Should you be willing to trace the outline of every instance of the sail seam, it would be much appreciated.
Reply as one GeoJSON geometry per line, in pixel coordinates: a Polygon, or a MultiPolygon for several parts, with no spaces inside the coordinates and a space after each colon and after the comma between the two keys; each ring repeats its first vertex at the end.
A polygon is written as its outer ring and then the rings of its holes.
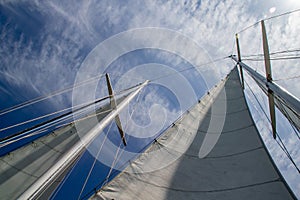
{"type": "MultiPolygon", "coordinates": [[[[233,133],[240,130],[246,129],[254,126],[252,125],[254,124],[250,124],[250,125],[243,127],[235,129],[228,131],[222,131],[222,134],[231,133],[233,133]]],[[[197,131],[203,133],[217,134],[218,133],[209,132],[198,129],[197,131]]]]}
{"type": "MultiPolygon", "coordinates": [[[[221,114],[213,114],[210,112],[203,112],[202,108],[201,110],[199,110],[200,113],[211,116],[225,116],[221,114]]],[[[242,112],[249,110],[246,108],[244,109],[238,110],[233,112],[227,113],[226,114],[226,115],[230,115],[242,112]]]]}
{"type": "MultiPolygon", "coordinates": [[[[248,153],[259,150],[263,148],[263,146],[259,146],[259,147],[254,148],[239,152],[231,154],[226,155],[214,156],[209,156],[202,158],[201,159],[215,159],[221,158],[230,157],[236,156],[248,153]]],[[[164,148],[165,148],[168,153],[172,154],[171,149],[169,148],[165,145],[157,141],[156,143],[164,148]]],[[[185,153],[183,155],[190,158],[196,158],[200,159],[200,158],[199,157],[198,155],[194,155],[185,153]]],[[[178,153],[182,153],[173,149],[172,150],[178,153]]]]}
{"type": "Polygon", "coordinates": [[[188,190],[176,188],[172,188],[172,187],[158,185],[150,182],[145,181],[145,180],[138,178],[136,178],[138,181],[151,185],[155,187],[162,188],[169,190],[181,192],[186,192],[203,193],[212,193],[225,192],[230,191],[243,189],[248,188],[255,187],[268,184],[279,182],[283,182],[280,179],[276,178],[277,179],[262,182],[256,183],[251,184],[237,187],[228,188],[212,190],[188,190]]]}
{"type": "Polygon", "coordinates": [[[39,178],[39,176],[37,176],[28,172],[25,171],[16,167],[17,166],[12,165],[8,162],[2,159],[0,160],[16,170],[23,173],[27,175],[35,178],[39,178]]]}

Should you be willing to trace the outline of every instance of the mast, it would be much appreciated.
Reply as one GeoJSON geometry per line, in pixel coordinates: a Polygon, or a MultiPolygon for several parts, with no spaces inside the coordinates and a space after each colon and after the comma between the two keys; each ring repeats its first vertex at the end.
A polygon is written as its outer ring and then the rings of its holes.
{"type": "Polygon", "coordinates": [[[64,171],[66,169],[76,160],[83,151],[87,145],[89,145],[102,131],[112,120],[116,118],[116,117],[141,90],[145,86],[147,85],[149,81],[146,81],[142,84],[141,84],[137,90],[133,92],[120,103],[118,107],[117,107],[109,114],[98,124],[91,130],[82,137],[80,141],[73,146],[63,157],[44,174],[28,189],[20,196],[20,199],[35,199],[39,197],[57,177],[59,177],[64,171]]]}

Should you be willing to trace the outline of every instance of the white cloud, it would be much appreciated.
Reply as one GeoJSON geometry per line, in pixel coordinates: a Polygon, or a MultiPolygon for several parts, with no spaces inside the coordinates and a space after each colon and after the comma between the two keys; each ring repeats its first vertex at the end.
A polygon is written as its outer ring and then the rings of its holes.
{"type": "MultiPolygon", "coordinates": [[[[17,36],[14,31],[25,28],[14,19],[1,26],[1,42],[0,53],[1,59],[0,78],[10,84],[14,84],[21,88],[25,88],[41,94],[49,93],[51,91],[62,88],[73,83],[78,69],[82,61],[89,51],[100,42],[114,34],[133,28],[150,27],[161,27],[175,30],[191,38],[207,51],[211,59],[227,56],[235,52],[234,34],[240,30],[254,23],[266,15],[270,16],[270,8],[277,7],[275,14],[292,8],[291,0],[283,6],[281,2],[277,1],[260,3],[262,1],[232,1],[202,0],[204,1],[189,1],[185,3],[179,3],[175,1],[147,1],[143,2],[139,1],[131,2],[103,1],[99,2],[89,1],[73,4],[61,2],[12,2],[1,2],[2,6],[20,19],[21,13],[15,7],[28,5],[28,13],[32,13],[33,20],[37,12],[42,19],[43,23],[38,31],[34,32],[32,37],[25,32],[17,36]],[[14,23],[18,25],[11,26],[14,23]]],[[[300,48],[300,23],[299,19],[300,15],[296,13],[282,18],[266,21],[270,47],[271,52],[295,48],[300,48]]],[[[242,55],[262,53],[260,24],[247,30],[240,34],[242,55]]],[[[232,61],[222,62],[201,67],[202,75],[206,77],[209,86],[213,85],[233,67],[232,61]]],[[[289,77],[299,74],[296,66],[300,64],[299,60],[272,61],[274,79],[289,77]]],[[[300,188],[299,181],[288,172],[291,165],[283,159],[276,159],[289,180],[294,184],[293,188],[300,188]]],[[[300,88],[297,79],[277,82],[300,98],[300,88]]],[[[190,52],[199,63],[206,63],[210,60],[204,52],[190,52]]],[[[272,144],[268,146],[276,158],[283,158],[282,154],[276,154],[281,151],[276,148],[276,144],[272,144]]],[[[263,62],[247,62],[264,74],[263,62]]],[[[174,57],[165,57],[168,62],[180,62],[174,57]]],[[[57,106],[66,100],[61,98],[52,102],[57,106]]],[[[290,140],[286,141],[291,150],[294,144],[290,140]]],[[[266,125],[258,124],[264,134],[266,125]]],[[[101,87],[102,94],[106,91],[106,87],[101,87]]],[[[294,152],[295,157],[300,154],[299,150],[294,152]]],[[[114,72],[121,75],[122,70],[114,72]]],[[[164,57],[164,53],[159,56],[164,57]]],[[[158,98],[154,100],[162,100],[158,98]]]]}

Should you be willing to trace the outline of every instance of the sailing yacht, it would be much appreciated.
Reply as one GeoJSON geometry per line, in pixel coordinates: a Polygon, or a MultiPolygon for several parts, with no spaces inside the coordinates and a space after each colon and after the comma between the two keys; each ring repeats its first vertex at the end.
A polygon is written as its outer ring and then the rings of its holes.
{"type": "MultiPolygon", "coordinates": [[[[264,49],[267,73],[266,78],[258,74],[242,61],[237,40],[238,57],[230,56],[237,64],[226,77],[222,80],[205,95],[193,106],[184,113],[148,145],[135,157],[118,163],[120,149],[127,145],[125,134],[119,115],[122,110],[148,83],[147,81],[137,85],[131,93],[116,100],[108,75],[106,77],[109,94],[106,99],[110,99],[110,103],[98,108],[96,112],[79,118],[76,122],[65,124],[43,136],[29,140],[46,127],[75,112],[80,112],[88,106],[97,103],[96,101],[83,106],[72,112],[68,113],[6,138],[1,139],[2,156],[0,166],[0,199],[55,199],[56,194],[75,167],[78,161],[86,152],[87,148],[102,132],[112,122],[117,125],[121,143],[111,157],[113,165],[109,167],[107,176],[95,183],[93,189],[88,192],[81,190],[78,199],[246,199],[296,199],[295,195],[286,182],[271,157],[252,118],[244,93],[243,71],[247,71],[268,96],[274,136],[276,139],[276,128],[274,112],[275,105],[285,110],[285,114],[297,129],[299,125],[299,101],[272,82],[266,38],[264,35],[264,49]],[[22,140],[26,140],[23,145],[16,148],[13,144],[22,140]],[[85,134],[80,136],[79,132],[85,134]]],[[[83,181],[84,187],[88,181],[83,181]]],[[[96,158],[93,167],[97,164],[96,158]]]]}

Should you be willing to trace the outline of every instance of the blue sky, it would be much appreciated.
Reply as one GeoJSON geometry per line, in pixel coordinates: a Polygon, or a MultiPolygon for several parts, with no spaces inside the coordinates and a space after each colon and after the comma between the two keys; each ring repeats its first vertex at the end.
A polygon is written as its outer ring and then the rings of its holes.
{"type": "MultiPolygon", "coordinates": [[[[166,125],[178,117],[180,110],[179,102],[172,100],[175,95],[169,87],[181,85],[177,80],[184,80],[195,93],[194,101],[202,96],[207,89],[211,87],[229,72],[234,64],[229,60],[223,60],[214,64],[201,65],[217,58],[221,58],[235,52],[234,41],[234,34],[239,31],[263,18],[300,8],[300,2],[293,0],[282,1],[276,0],[262,3],[258,0],[254,1],[235,1],[231,0],[221,1],[215,0],[178,2],[174,1],[149,1],[145,2],[127,1],[87,1],[79,2],[70,0],[45,2],[33,1],[11,1],[7,0],[0,3],[0,106],[0,110],[71,85],[75,83],[81,75],[81,70],[91,54],[99,45],[115,35],[128,30],[150,27],[157,27],[175,31],[185,36],[202,48],[201,52],[193,52],[189,46],[180,46],[186,54],[190,55],[189,62],[180,56],[162,49],[138,49],[120,56],[113,61],[108,67],[103,70],[95,66],[98,71],[109,72],[116,92],[136,83],[146,77],[155,77],[173,70],[179,70],[190,67],[197,63],[200,67],[196,70],[183,71],[180,76],[170,78],[168,83],[161,81],[157,81],[151,84],[142,96],[143,101],[135,117],[144,120],[136,121],[137,125],[145,125],[149,123],[155,125],[162,119],[157,117],[152,118],[145,110],[151,110],[154,117],[159,105],[165,108],[166,125]],[[149,66],[161,70],[156,73],[144,71],[149,66]]],[[[300,42],[299,34],[300,30],[299,12],[280,18],[266,21],[271,51],[275,51],[299,48],[300,42]]],[[[8,114],[0,116],[0,129],[41,115],[68,107],[74,104],[74,93],[70,92],[52,98],[48,100],[8,114]]],[[[268,124],[263,120],[256,120],[266,142],[281,170],[295,191],[300,191],[300,175],[294,176],[295,172],[292,167],[271,139],[268,124]]],[[[243,55],[262,53],[259,25],[240,33],[240,41],[243,55]]],[[[299,66],[299,60],[281,61],[272,63],[274,79],[286,78],[299,74],[298,69],[294,66],[299,66]]],[[[287,127],[283,118],[279,117],[279,129],[290,150],[299,145],[298,141],[287,127]]],[[[300,94],[300,88],[296,78],[277,82],[299,98],[300,94]]],[[[97,92],[92,93],[97,97],[106,96],[106,86],[103,78],[96,84],[97,92]]],[[[262,116],[255,108],[259,109],[250,94],[248,102],[254,103],[251,107],[254,116],[258,119],[262,116]]],[[[263,63],[255,62],[247,62],[264,75],[263,63]]],[[[1,132],[1,137],[14,133],[27,127],[22,126],[17,128],[1,132]]],[[[161,41],[157,37],[157,41],[152,40],[153,46],[163,45],[169,45],[170,41],[161,41]]],[[[300,150],[293,150],[292,154],[299,166],[300,160],[300,150]]],[[[89,84],[82,90],[81,101],[89,93],[89,84]]],[[[107,51],[99,52],[103,58],[117,46],[111,46],[107,51]]],[[[267,107],[266,100],[257,88],[253,87],[267,107]]],[[[183,103],[187,107],[192,105],[192,101],[183,103]]],[[[92,187],[94,181],[90,181],[86,188],[92,187]]],[[[91,155],[87,154],[81,159],[87,159],[91,155]]],[[[120,46],[125,45],[127,41],[122,41],[120,46]]]]}

